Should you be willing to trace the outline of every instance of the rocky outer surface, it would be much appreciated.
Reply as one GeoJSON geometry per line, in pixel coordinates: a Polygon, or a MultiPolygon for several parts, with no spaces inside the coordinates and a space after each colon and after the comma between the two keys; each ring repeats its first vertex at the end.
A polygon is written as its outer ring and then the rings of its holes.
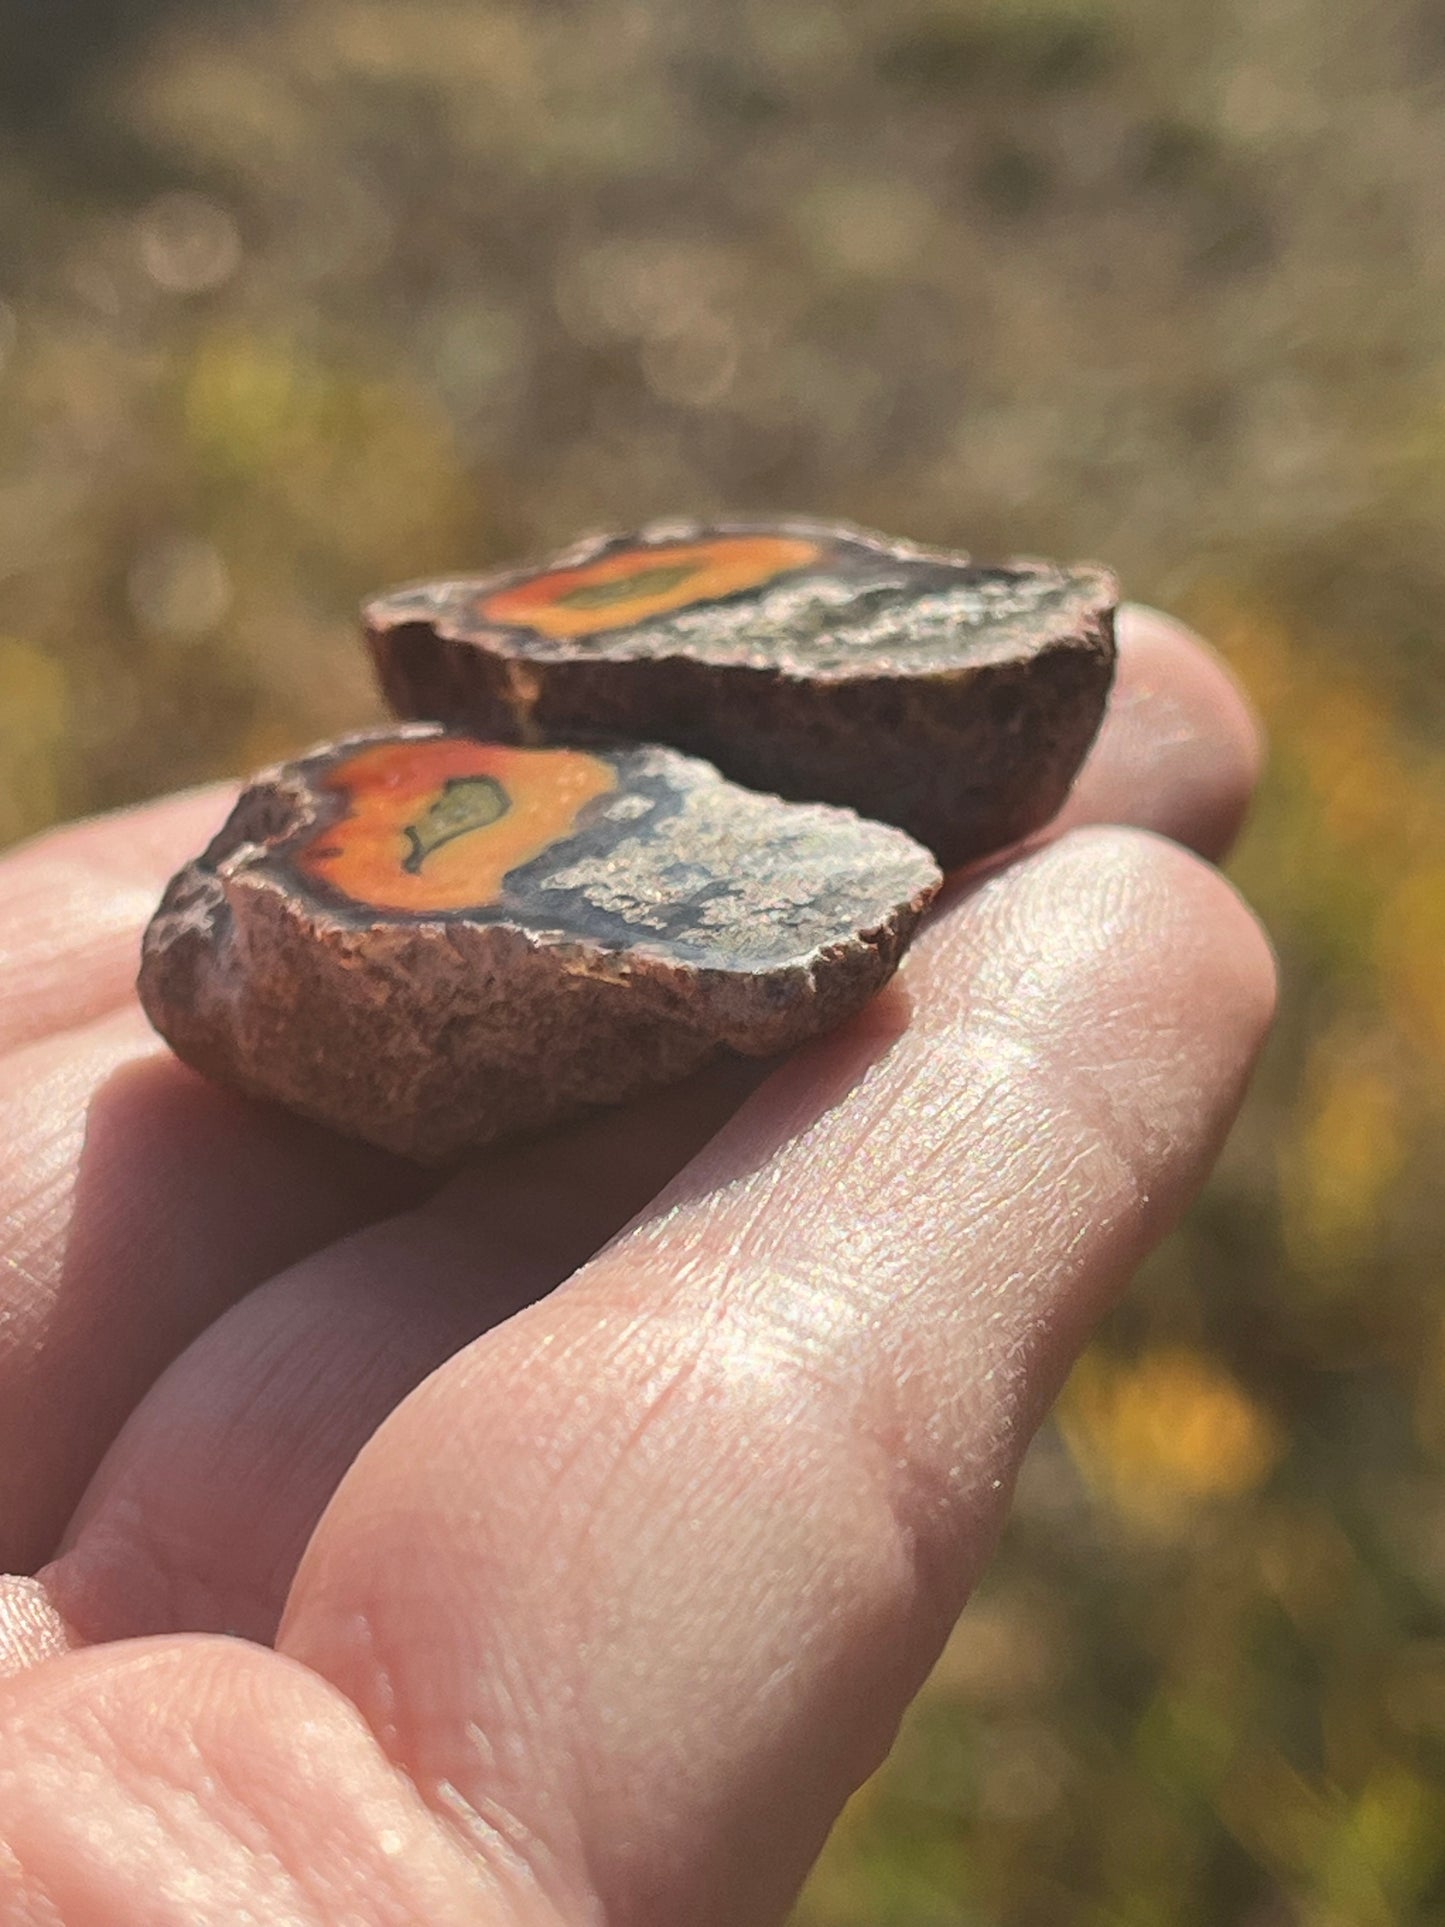
{"type": "Polygon", "coordinates": [[[795,799],[825,800],[906,829],[951,869],[1024,838],[1055,815],[1099,726],[1113,672],[1117,583],[1106,570],[1024,560],[990,568],[838,525],[790,521],[746,524],[657,523],[635,534],[595,537],[532,569],[415,585],[369,601],[363,615],[379,678],[392,708],[514,742],[599,741],[611,736],[660,741],[710,760],[733,780],[795,799]]]}
{"type": "Polygon", "coordinates": [[[847,1019],[889,979],[941,877],[927,853],[898,831],[832,807],[796,805],[734,787],[707,764],[658,747],[611,747],[586,754],[497,749],[427,725],[345,739],[253,780],[213,844],[174,878],[146,935],[139,989],[148,1016],[180,1056],[207,1075],[412,1158],[435,1163],[677,1080],[723,1049],[756,1056],[782,1051],[847,1019]],[[546,826],[558,758],[572,787],[555,835],[546,826]],[[532,808],[542,845],[513,851],[532,808]],[[501,874],[493,845],[523,858],[501,874]],[[481,901],[456,907],[473,874],[481,901]]]}

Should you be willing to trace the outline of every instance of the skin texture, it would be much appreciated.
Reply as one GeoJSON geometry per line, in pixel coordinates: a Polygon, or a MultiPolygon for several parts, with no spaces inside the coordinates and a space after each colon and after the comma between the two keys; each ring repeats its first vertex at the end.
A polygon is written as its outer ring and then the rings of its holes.
{"type": "Polygon", "coordinates": [[[221,1922],[762,1924],[781,1916],[847,1793],[879,1761],[996,1538],[1022,1451],[1091,1325],[1198,1186],[1238,1102],[1272,1009],[1269,949],[1227,885],[1181,843],[1218,855],[1241,817],[1260,755],[1251,719],[1220,668],[1162,618],[1127,621],[1118,703],[1058,835],[978,879],[957,881],[896,982],[855,1023],[771,1070],[718,1077],[475,1167],[441,1187],[203,1088],[149,1040],[127,1002],[119,933],[129,890],[137,940],[147,892],[224,812],[220,793],[64,833],[0,863],[0,1009],[20,1040],[0,1062],[7,1129],[0,1138],[0,1468],[0,1528],[20,1577],[0,1584],[0,1919],[17,1927],[220,1927],[221,1922]],[[15,905],[46,900],[46,865],[63,877],[73,912],[22,930],[15,905]]]}

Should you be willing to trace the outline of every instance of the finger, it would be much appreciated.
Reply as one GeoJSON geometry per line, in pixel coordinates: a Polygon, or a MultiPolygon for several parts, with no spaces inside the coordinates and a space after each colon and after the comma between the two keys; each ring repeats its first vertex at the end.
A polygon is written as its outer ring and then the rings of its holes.
{"type": "Polygon", "coordinates": [[[211,1086],[175,1062],[132,1008],[14,1052],[0,1066],[0,1566],[25,1573],[51,1553],[85,1485],[125,1417],[165,1365],[230,1303],[296,1258],[417,1196],[426,1180],[414,1168],[211,1086]]]}
{"type": "Polygon", "coordinates": [[[110,1927],[240,1927],[240,1923],[356,1923],[358,1927],[561,1927],[560,1917],[514,1876],[487,1877],[435,1820],[340,1695],[301,1668],[237,1641],[144,1641],[68,1656],[0,1686],[0,1918],[15,1927],[94,1923],[110,1927]]]}
{"type": "MultiPolygon", "coordinates": [[[[559,1283],[640,1210],[723,1122],[759,1078],[735,1066],[680,1094],[670,1094],[488,1164],[403,1221],[362,1232],[337,1253],[305,1263],[239,1305],[180,1359],[125,1428],[72,1527],[65,1555],[47,1577],[55,1600],[74,1632],[93,1640],[176,1630],[233,1630],[270,1638],[301,1549],[336,1485],[364,1441],[406,1394],[459,1346],[559,1283]]],[[[1204,828],[1218,824],[1218,801],[1232,785],[1243,793],[1256,755],[1229,687],[1183,632],[1130,621],[1122,631],[1119,691],[1128,721],[1105,724],[1082,789],[1109,806],[1151,821],[1167,810],[1155,787],[1176,772],[1166,749],[1148,754],[1142,735],[1151,716],[1172,744],[1187,717],[1190,740],[1212,741],[1216,788],[1205,798],[1204,828]]]]}
{"type": "Polygon", "coordinates": [[[44,1576],[58,1626],[68,1638],[93,1641],[164,1631],[225,1631],[269,1641],[302,1551],[331,1492],[372,1431],[414,1385],[467,1342],[539,1297],[595,1253],[715,1131],[764,1073],[758,1065],[724,1064],[681,1087],[496,1158],[453,1183],[432,1202],[356,1234],[271,1280],[200,1336],[159,1382],[118,1438],[76,1513],[63,1554],[44,1576]]]}
{"type": "Polygon", "coordinates": [[[51,832],[0,858],[0,1056],[26,1043],[93,1020],[131,997],[137,970],[141,935],[168,877],[215,834],[233,797],[232,786],[217,785],[51,832]]]}
{"type": "Polygon", "coordinates": [[[46,1586],[38,1579],[20,1576],[0,1575],[0,1683],[36,1664],[70,1650],[74,1641],[46,1586]]]}
{"type": "Polygon", "coordinates": [[[227,1304],[289,1259],[418,1194],[420,1178],[391,1161],[204,1087],[164,1052],[131,1003],[141,933],[168,875],[215,831],[232,794],[229,786],[214,786],[46,834],[0,860],[0,1237],[0,1561],[26,1571],[51,1550],[99,1458],[136,1400],[166,1362],[227,1304]]]}
{"type": "Polygon", "coordinates": [[[848,1791],[877,1764],[992,1542],[1025,1441],[1092,1321],[1195,1187],[1235,1108],[1271,1007],[1272,963],[1255,926],[1217,876],[1166,842],[1126,831],[1079,832],[988,880],[943,914],[872,1021],[800,1054],[749,1102],[643,1225],[567,1286],[437,1371],[384,1426],[341,1487],[304,1558],[278,1644],[337,1684],[466,1839],[507,1841],[562,1879],[576,1915],[632,1924],[762,1922],[780,1914],[848,1791]]]}
{"type": "Polygon", "coordinates": [[[1051,833],[1056,834],[1087,823],[1118,822],[1154,830],[1216,860],[1226,853],[1242,827],[1263,763],[1263,736],[1257,717],[1223,661],[1186,628],[1159,612],[1135,606],[1120,611],[1118,668],[1105,723],[1093,751],[1051,833]]]}

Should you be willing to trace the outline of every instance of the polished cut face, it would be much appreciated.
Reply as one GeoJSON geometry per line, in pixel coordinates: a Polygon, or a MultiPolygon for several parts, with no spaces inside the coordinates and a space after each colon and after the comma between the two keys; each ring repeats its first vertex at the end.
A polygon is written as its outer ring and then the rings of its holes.
{"type": "Polygon", "coordinates": [[[799,537],[738,533],[699,541],[627,546],[588,564],[546,571],[503,588],[483,598],[476,613],[487,622],[564,640],[630,627],[664,615],[762,587],[782,575],[815,564],[823,553],[818,543],[799,537]]]}
{"type": "Polygon", "coordinates": [[[299,846],[292,859],[301,876],[368,908],[415,913],[444,912],[489,906],[499,900],[506,874],[574,834],[584,806],[615,788],[617,775],[610,763],[580,751],[520,749],[443,736],[370,744],[329,768],[321,786],[341,800],[342,813],[299,846]]]}

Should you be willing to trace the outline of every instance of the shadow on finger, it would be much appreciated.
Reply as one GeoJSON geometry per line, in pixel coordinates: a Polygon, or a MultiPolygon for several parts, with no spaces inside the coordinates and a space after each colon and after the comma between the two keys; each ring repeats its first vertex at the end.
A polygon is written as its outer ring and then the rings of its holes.
{"type": "Polygon", "coordinates": [[[417,1197],[433,1179],[400,1162],[208,1085],[159,1048],[135,1015],[15,1054],[0,1074],[0,1220],[8,1225],[7,1266],[0,1278],[0,1565],[27,1573],[51,1553],[91,1475],[128,1415],[172,1359],[234,1301],[296,1258],[417,1197]]]}
{"type": "Polygon", "coordinates": [[[457,1175],[431,1200],[309,1257],[254,1291],[201,1334],[156,1384],[116,1441],[71,1523],[65,1550],[45,1575],[52,1600],[73,1634],[84,1642],[165,1631],[222,1631],[269,1639],[306,1541],[333,1491],[368,1438],[414,1387],[455,1352],[550,1291],[622,1229],[756,1088],[769,1066],[730,1059],[678,1088],[493,1158],[457,1175]]]}

